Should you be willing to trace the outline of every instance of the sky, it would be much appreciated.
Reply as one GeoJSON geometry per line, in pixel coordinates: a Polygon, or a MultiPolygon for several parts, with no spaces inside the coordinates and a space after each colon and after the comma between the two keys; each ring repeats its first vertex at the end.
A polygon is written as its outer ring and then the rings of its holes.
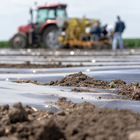
{"type": "Polygon", "coordinates": [[[71,17],[76,17],[83,18],[81,17],[85,16],[88,18],[94,19],[98,19],[100,20],[102,24],[108,24],[114,26],[114,25],[116,21],[116,16],[120,14],[121,20],[125,22],[126,26],[126,30],[124,31],[123,36],[125,38],[140,38],[140,9],[139,4],[140,6],[140,0],[4,0],[0,0],[0,16],[1,20],[0,25],[0,40],[9,40],[17,31],[18,26],[21,25],[26,24],[30,21],[30,16],[29,11],[30,7],[35,8],[35,4],[34,6],[35,1],[38,3],[38,6],[44,5],[46,3],[50,4],[57,3],[64,3],[68,5],[67,11],[68,15],[68,17],[73,18],[71,17]]]}

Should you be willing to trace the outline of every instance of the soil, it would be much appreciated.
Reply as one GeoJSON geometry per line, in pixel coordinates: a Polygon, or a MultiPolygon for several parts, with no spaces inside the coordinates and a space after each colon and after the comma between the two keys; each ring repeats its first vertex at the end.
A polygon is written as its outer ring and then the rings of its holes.
{"type": "Polygon", "coordinates": [[[125,99],[136,100],[140,100],[140,87],[138,82],[134,83],[129,84],[131,85],[126,85],[121,89],[114,92],[114,93],[124,96],[125,99]]]}
{"type": "Polygon", "coordinates": [[[30,80],[25,80],[27,81],[21,80],[15,80],[11,82],[20,83],[30,83],[38,85],[48,85],[44,83],[42,83],[37,82],[37,80],[32,81],[30,80]]]}
{"type": "MultiPolygon", "coordinates": [[[[52,81],[49,83],[40,83],[35,80],[36,81],[25,80],[27,81],[21,80],[14,81],[12,82],[21,83],[30,83],[38,85],[44,85],[55,86],[59,86],[82,87],[88,87],[104,89],[109,89],[110,87],[110,82],[106,81],[98,80],[90,77],[86,75],[81,72],[78,73],[69,75],[69,76],[63,78],[59,81],[52,81]]],[[[140,100],[140,87],[138,82],[129,84],[126,84],[126,82],[122,80],[118,79],[114,80],[112,80],[116,85],[115,89],[116,88],[121,88],[120,90],[114,91],[110,91],[112,92],[123,96],[122,99],[139,100],[140,100]]],[[[77,92],[91,92],[95,93],[95,91],[80,89],[75,88],[71,90],[77,92]]]]}
{"type": "MultiPolygon", "coordinates": [[[[12,82],[23,83],[31,83],[39,85],[43,85],[56,86],[60,86],[75,87],[87,87],[98,88],[105,89],[110,88],[110,82],[96,79],[90,77],[86,75],[81,72],[73,74],[72,74],[68,76],[63,78],[59,81],[58,80],[54,81],[52,81],[49,83],[44,83],[46,84],[40,83],[39,83],[36,81],[33,82],[29,80],[23,81],[25,80],[20,80],[14,81],[12,82]]],[[[120,88],[124,86],[125,84],[126,86],[126,82],[122,80],[118,79],[116,80],[114,80],[115,85],[116,83],[116,88],[120,88]],[[118,83],[120,84],[117,84],[118,83]]]]}
{"type": "MultiPolygon", "coordinates": [[[[56,81],[52,81],[47,85],[54,86],[64,86],[79,87],[87,87],[98,88],[105,89],[110,88],[110,82],[101,80],[95,79],[86,75],[81,72],[73,74],[72,74],[68,76],[63,78],[59,81],[58,80],[56,81]]],[[[117,80],[113,80],[116,85],[116,88],[120,88],[124,86],[126,83],[126,82],[119,79],[115,79],[117,80]],[[117,83],[121,83],[122,84],[117,84],[117,83]]]]}
{"type": "Polygon", "coordinates": [[[70,91],[75,92],[86,92],[97,93],[101,93],[99,92],[94,90],[82,89],[75,88],[70,91]]]}
{"type": "Polygon", "coordinates": [[[31,64],[30,65],[30,61],[28,61],[23,64],[0,64],[0,68],[57,68],[72,67],[77,67],[84,66],[82,64],[78,65],[72,65],[70,64],[66,65],[62,65],[62,64],[60,61],[58,64],[54,64],[46,63],[45,65],[31,64]]]}
{"type": "Polygon", "coordinates": [[[129,110],[122,110],[105,108],[101,109],[96,109],[94,105],[88,102],[84,102],[79,104],[71,102],[72,101],[67,101],[65,97],[60,97],[58,101],[55,104],[62,110],[55,114],[51,111],[43,111],[37,110],[28,106],[23,107],[21,103],[15,103],[11,109],[8,105],[0,105],[0,139],[3,140],[117,140],[138,140],[140,131],[140,113],[134,113],[129,110]]]}

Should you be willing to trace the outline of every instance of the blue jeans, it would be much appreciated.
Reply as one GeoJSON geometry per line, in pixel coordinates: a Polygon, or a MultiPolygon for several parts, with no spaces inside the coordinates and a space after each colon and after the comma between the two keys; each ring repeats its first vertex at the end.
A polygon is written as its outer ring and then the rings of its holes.
{"type": "Polygon", "coordinates": [[[119,38],[119,48],[122,49],[123,49],[123,45],[122,34],[121,32],[116,32],[114,35],[112,47],[113,50],[116,50],[117,46],[117,41],[119,38]]]}
{"type": "Polygon", "coordinates": [[[90,40],[91,42],[95,41],[98,42],[99,41],[99,37],[98,34],[91,34],[91,39],[90,40]]]}

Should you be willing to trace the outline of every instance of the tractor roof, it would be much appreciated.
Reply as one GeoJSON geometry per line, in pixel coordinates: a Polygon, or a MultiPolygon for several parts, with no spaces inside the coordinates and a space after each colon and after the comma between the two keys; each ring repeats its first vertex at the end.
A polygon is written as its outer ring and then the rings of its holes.
{"type": "Polygon", "coordinates": [[[64,4],[47,4],[43,6],[39,6],[38,9],[47,8],[52,7],[50,8],[60,7],[58,6],[66,7],[68,5],[64,4]]]}

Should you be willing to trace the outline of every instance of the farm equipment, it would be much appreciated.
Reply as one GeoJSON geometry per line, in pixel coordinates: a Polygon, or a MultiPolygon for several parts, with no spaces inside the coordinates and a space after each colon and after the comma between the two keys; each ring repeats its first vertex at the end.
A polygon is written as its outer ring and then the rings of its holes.
{"type": "Polygon", "coordinates": [[[32,8],[30,11],[31,17],[31,23],[27,25],[23,25],[19,26],[18,31],[10,40],[10,43],[13,48],[27,48],[28,46],[32,46],[37,47],[41,42],[44,44],[45,48],[49,48],[56,49],[60,47],[62,45],[60,41],[58,41],[58,37],[60,36],[57,25],[56,20],[57,17],[67,17],[66,9],[67,5],[63,4],[52,4],[50,5],[46,4],[46,5],[38,7],[37,12],[37,22],[35,23],[33,23],[33,12],[32,8]]]}
{"type": "Polygon", "coordinates": [[[94,41],[91,42],[90,39],[91,36],[90,31],[91,26],[96,22],[100,23],[99,24],[101,23],[97,20],[86,19],[84,16],[83,19],[80,19],[76,18],[70,19],[70,21],[64,24],[64,25],[66,29],[66,30],[62,32],[61,37],[59,37],[59,41],[61,41],[63,45],[63,46],[68,47],[75,47],[86,48],[84,47],[93,48],[97,48],[99,49],[104,48],[108,48],[110,47],[110,43],[108,39],[107,38],[103,39],[100,39],[98,42],[94,41]]]}
{"type": "Polygon", "coordinates": [[[36,23],[33,23],[33,9],[30,9],[31,21],[28,25],[23,25],[19,26],[18,31],[10,40],[10,43],[12,47],[17,49],[26,48],[29,46],[38,47],[42,42],[45,48],[57,49],[63,46],[63,47],[67,46],[72,47],[90,47],[90,48],[95,46],[96,47],[108,46],[109,44],[109,40],[102,40],[97,43],[98,42],[90,42],[90,28],[93,23],[97,21],[93,20],[87,19],[86,18],[80,19],[76,18],[70,19],[68,21],[66,10],[67,5],[63,4],[46,4],[46,5],[38,7],[37,10],[37,19],[36,23]]]}

